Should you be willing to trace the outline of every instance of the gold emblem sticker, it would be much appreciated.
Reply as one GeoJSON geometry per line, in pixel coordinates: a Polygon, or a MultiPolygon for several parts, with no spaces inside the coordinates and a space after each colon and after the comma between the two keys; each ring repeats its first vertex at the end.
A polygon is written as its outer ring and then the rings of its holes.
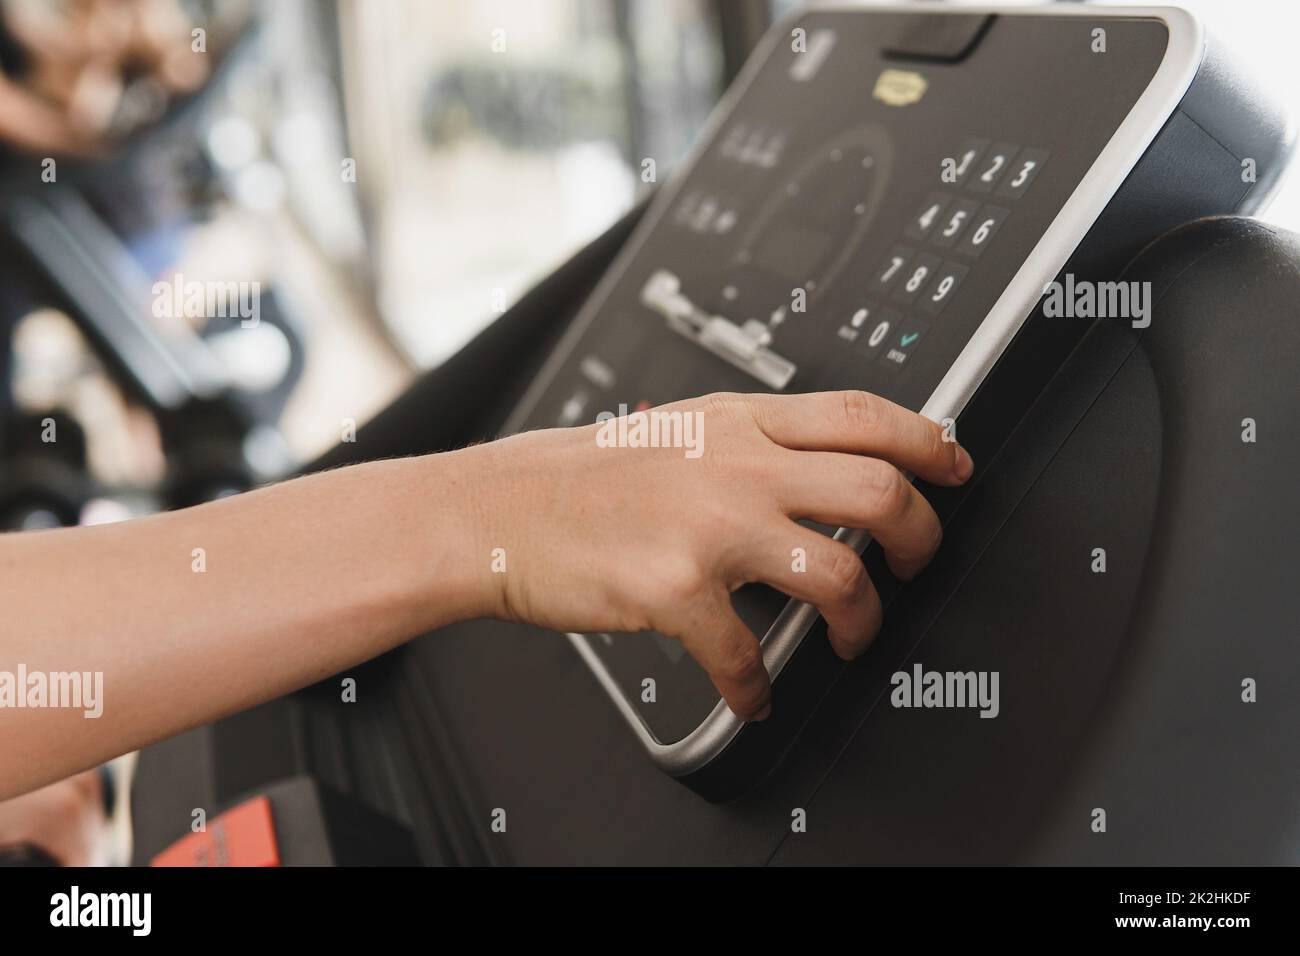
{"type": "Polygon", "coordinates": [[[927,80],[918,73],[894,69],[885,69],[878,78],[872,96],[890,106],[902,107],[917,102],[923,95],[928,85],[927,80]]]}

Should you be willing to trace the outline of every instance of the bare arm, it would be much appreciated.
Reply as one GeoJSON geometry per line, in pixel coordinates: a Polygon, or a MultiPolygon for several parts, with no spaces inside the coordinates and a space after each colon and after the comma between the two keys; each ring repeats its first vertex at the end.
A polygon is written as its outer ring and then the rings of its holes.
{"type": "Polygon", "coordinates": [[[470,560],[472,503],[455,453],[428,458],[376,462],[291,482],[202,506],[122,524],[0,536],[0,670],[103,672],[103,716],[87,720],[80,709],[0,709],[0,797],[19,793],[166,736],[290,691],[381,653],[417,633],[485,612],[472,571],[483,563],[470,560]]]}
{"type": "Polygon", "coordinates": [[[0,536],[0,672],[103,672],[103,716],[89,720],[77,709],[0,708],[0,798],[20,793],[170,735],[306,685],[448,623],[478,616],[520,620],[558,631],[658,631],[683,641],[739,716],[761,720],[769,709],[770,687],[756,638],[735,615],[728,594],[747,582],[762,581],[820,608],[836,651],[848,659],[864,651],[880,624],[880,599],[855,552],[796,523],[801,518],[871,530],[896,573],[907,579],[927,564],[942,536],[936,516],[899,468],[941,484],[959,484],[971,474],[971,460],[936,425],[879,398],[855,392],[786,397],[718,395],[657,409],[698,420],[699,455],[678,448],[610,446],[600,426],[535,432],[453,453],[367,464],[302,479],[191,509],[115,525],[0,536]],[[791,564],[793,549],[806,553],[806,568],[791,564]]]}

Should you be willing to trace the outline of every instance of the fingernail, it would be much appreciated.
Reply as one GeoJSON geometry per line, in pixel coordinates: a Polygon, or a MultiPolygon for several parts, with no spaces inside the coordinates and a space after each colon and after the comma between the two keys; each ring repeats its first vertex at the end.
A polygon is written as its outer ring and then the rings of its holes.
{"type": "Polygon", "coordinates": [[[763,709],[754,716],[753,721],[757,722],[765,720],[770,716],[772,707],[770,702],[764,706],[763,709]]]}
{"type": "Polygon", "coordinates": [[[955,475],[959,480],[964,482],[970,477],[973,472],[974,466],[972,458],[967,451],[963,447],[959,445],[956,450],[956,459],[954,469],[955,475]]]}

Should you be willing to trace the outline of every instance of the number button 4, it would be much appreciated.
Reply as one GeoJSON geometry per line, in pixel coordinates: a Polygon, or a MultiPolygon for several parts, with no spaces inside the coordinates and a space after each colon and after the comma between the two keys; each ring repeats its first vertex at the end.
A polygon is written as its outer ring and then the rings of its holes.
{"type": "Polygon", "coordinates": [[[904,234],[909,238],[919,242],[925,239],[935,226],[943,221],[943,214],[949,203],[950,197],[941,192],[932,192],[927,198],[924,204],[918,212],[909,223],[904,234]]]}

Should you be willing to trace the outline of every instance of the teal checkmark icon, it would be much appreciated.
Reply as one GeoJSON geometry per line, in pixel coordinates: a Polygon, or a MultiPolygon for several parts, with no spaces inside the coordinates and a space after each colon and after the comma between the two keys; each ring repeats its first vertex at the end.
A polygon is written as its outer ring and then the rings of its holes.
{"type": "Polygon", "coordinates": [[[900,346],[905,347],[909,346],[919,338],[919,333],[914,332],[903,335],[900,340],[900,346]]]}

